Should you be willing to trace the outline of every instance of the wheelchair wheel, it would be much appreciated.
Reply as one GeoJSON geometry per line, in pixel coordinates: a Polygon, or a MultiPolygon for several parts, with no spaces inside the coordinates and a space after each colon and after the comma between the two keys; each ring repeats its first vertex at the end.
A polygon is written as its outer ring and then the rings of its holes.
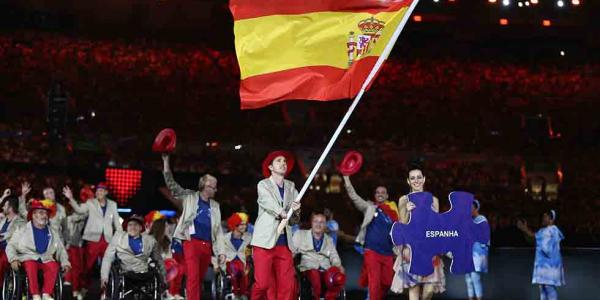
{"type": "Polygon", "coordinates": [[[63,282],[62,273],[59,273],[55,282],[54,297],[55,300],[62,300],[63,298],[63,282]]]}
{"type": "Polygon", "coordinates": [[[162,297],[162,293],[160,276],[157,270],[153,268],[152,273],[153,271],[153,276],[152,281],[149,286],[149,292],[152,293],[152,299],[155,300],[160,300],[162,297]]]}
{"type": "Polygon", "coordinates": [[[22,277],[19,276],[19,271],[15,271],[11,269],[6,272],[2,285],[2,300],[14,300],[21,299],[22,291],[22,287],[23,287],[21,279],[22,277]]]}
{"type": "Polygon", "coordinates": [[[212,299],[220,300],[224,300],[225,298],[226,276],[224,272],[220,270],[216,272],[213,281],[211,285],[211,293],[212,299]]]}
{"type": "Polygon", "coordinates": [[[110,271],[108,280],[105,292],[106,299],[113,300],[118,300],[122,298],[120,294],[124,287],[123,284],[123,279],[120,273],[118,268],[113,266],[110,271]]]}

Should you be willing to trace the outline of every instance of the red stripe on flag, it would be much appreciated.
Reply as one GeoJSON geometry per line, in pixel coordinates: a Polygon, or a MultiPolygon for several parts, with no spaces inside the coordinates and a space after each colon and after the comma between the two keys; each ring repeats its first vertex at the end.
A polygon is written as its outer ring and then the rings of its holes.
{"type": "Polygon", "coordinates": [[[286,100],[309,100],[326,101],[352,98],[357,95],[365,80],[379,57],[367,57],[358,61],[349,69],[344,69],[327,66],[313,66],[297,68],[250,77],[241,81],[240,86],[241,109],[255,109],[286,100]]]}
{"type": "Polygon", "coordinates": [[[303,14],[315,12],[335,11],[338,12],[358,12],[376,13],[397,11],[404,7],[409,7],[413,0],[230,0],[230,9],[233,15],[235,21],[272,15],[282,15],[303,14]]]}

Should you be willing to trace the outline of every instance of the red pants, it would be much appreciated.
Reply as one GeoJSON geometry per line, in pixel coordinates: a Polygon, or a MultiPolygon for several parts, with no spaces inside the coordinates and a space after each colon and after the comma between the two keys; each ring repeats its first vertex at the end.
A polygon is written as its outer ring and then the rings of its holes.
{"type": "Polygon", "coordinates": [[[322,284],[324,282],[326,286],[325,300],[332,300],[336,299],[338,295],[344,287],[345,281],[345,277],[343,282],[331,282],[326,279],[330,273],[336,273],[341,272],[339,268],[335,267],[331,267],[324,272],[314,269],[305,271],[304,274],[310,282],[312,291],[313,299],[318,300],[320,299],[322,284]]]}
{"type": "Polygon", "coordinates": [[[185,273],[185,261],[184,257],[182,253],[175,253],[174,252],[173,257],[178,264],[178,273],[176,277],[169,282],[169,293],[172,295],[180,295],[181,293],[181,286],[183,277],[185,273]]]}
{"type": "Polygon", "coordinates": [[[4,250],[0,250],[0,284],[2,284],[4,277],[5,273],[10,269],[10,264],[8,261],[5,253],[4,250]]]}
{"type": "Polygon", "coordinates": [[[77,292],[81,290],[82,286],[83,269],[84,261],[84,248],[80,247],[70,246],[67,250],[69,260],[71,267],[70,271],[65,274],[65,281],[71,283],[73,292],[77,292]]]}
{"type": "Polygon", "coordinates": [[[44,263],[32,260],[24,261],[22,264],[26,273],[26,275],[29,280],[29,290],[32,295],[37,295],[46,294],[53,295],[54,291],[54,288],[58,273],[60,268],[59,264],[55,261],[44,263]],[[40,292],[38,280],[38,272],[41,270],[43,273],[43,285],[41,293],[40,292]]]}
{"type": "MultiPolygon", "coordinates": [[[[374,300],[379,300],[384,298],[391,285],[393,276],[393,263],[394,257],[379,254],[372,250],[366,249],[365,251],[362,272],[367,274],[366,275],[369,293],[369,299],[374,300]]],[[[361,277],[365,276],[361,273],[361,277]]]]}
{"type": "Polygon", "coordinates": [[[212,252],[212,244],[206,241],[194,239],[183,242],[183,248],[186,267],[187,280],[186,283],[186,299],[191,300],[197,300],[201,299],[202,289],[202,283],[211,260],[212,252]]]}
{"type": "Polygon", "coordinates": [[[246,273],[246,267],[243,262],[239,259],[235,259],[231,261],[226,264],[227,274],[231,277],[233,288],[233,292],[235,296],[248,295],[248,291],[249,281],[248,275],[246,273]]]}
{"type": "Polygon", "coordinates": [[[85,248],[85,264],[83,272],[84,272],[83,285],[88,287],[90,284],[89,279],[93,278],[92,273],[94,265],[97,261],[98,258],[102,259],[105,251],[108,246],[108,244],[102,235],[98,242],[87,241],[87,244],[85,248]]]}
{"type": "Polygon", "coordinates": [[[291,300],[296,298],[296,285],[295,270],[293,264],[293,260],[291,252],[287,246],[276,246],[271,249],[266,249],[254,246],[253,248],[254,270],[255,282],[252,291],[251,300],[265,299],[272,300],[291,300]]]}

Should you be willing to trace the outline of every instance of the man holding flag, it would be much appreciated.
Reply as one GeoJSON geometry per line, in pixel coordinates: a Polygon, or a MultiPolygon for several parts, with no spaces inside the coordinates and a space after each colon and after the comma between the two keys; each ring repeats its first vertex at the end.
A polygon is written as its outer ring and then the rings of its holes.
{"type": "Polygon", "coordinates": [[[266,299],[268,294],[268,300],[293,300],[296,295],[295,272],[292,254],[293,249],[291,225],[299,221],[300,202],[296,200],[298,193],[293,182],[285,179],[293,167],[294,161],[293,156],[288,151],[274,151],[269,153],[263,162],[262,169],[265,178],[257,184],[259,210],[251,243],[253,250],[254,270],[255,282],[253,287],[251,299],[266,299]],[[294,213],[282,232],[278,232],[277,228],[280,222],[288,219],[286,212],[290,208],[294,213]],[[272,294],[276,291],[276,296],[272,294]]]}
{"type": "MultiPolygon", "coordinates": [[[[294,0],[230,0],[230,7],[234,20],[235,46],[240,69],[240,96],[242,109],[256,109],[282,101],[295,99],[325,101],[354,98],[350,106],[300,191],[294,198],[298,204],[366,90],[369,88],[408,20],[419,0],[328,0],[316,1],[294,0]]],[[[279,208],[269,214],[263,205],[280,199],[277,194],[266,196],[267,185],[276,191],[275,184],[264,180],[259,183],[259,217],[257,221],[256,232],[262,215],[269,216],[271,224],[278,215],[283,218],[283,223],[292,216],[293,206],[285,213],[279,208]],[[261,192],[266,195],[262,199],[261,192]]],[[[264,237],[269,250],[277,237],[276,232],[270,232],[264,237]]],[[[259,294],[265,292],[265,279],[256,274],[259,294]]],[[[372,299],[378,299],[382,289],[374,289],[375,295],[371,294],[372,299]]],[[[279,175],[268,180],[279,179],[279,175]]],[[[284,230],[281,224],[277,230],[284,230]]],[[[255,232],[253,242],[259,233],[255,232]]]]}

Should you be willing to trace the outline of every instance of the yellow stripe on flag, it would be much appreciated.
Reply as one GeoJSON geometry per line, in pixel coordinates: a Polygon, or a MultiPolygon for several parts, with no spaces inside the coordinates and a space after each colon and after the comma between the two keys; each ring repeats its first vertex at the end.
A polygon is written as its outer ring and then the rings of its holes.
{"type": "Polygon", "coordinates": [[[240,67],[242,80],[249,77],[285,70],[310,66],[329,66],[346,69],[349,67],[348,49],[349,33],[354,31],[355,41],[362,32],[358,26],[359,22],[372,17],[386,23],[376,44],[371,45],[371,52],[361,57],[380,56],[393,33],[405,14],[408,8],[404,7],[398,11],[373,14],[349,12],[320,12],[295,15],[274,15],[235,21],[234,30],[236,41],[236,51],[240,67]]]}

